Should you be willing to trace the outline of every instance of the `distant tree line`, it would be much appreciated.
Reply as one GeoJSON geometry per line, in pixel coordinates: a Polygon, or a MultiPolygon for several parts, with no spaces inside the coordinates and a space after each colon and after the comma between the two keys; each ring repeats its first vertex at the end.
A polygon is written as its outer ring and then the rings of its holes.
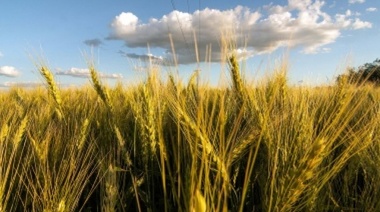
{"type": "Polygon", "coordinates": [[[354,68],[352,67],[348,68],[347,72],[338,76],[337,79],[338,84],[340,81],[344,79],[348,80],[349,83],[358,85],[363,84],[369,83],[373,84],[377,86],[380,86],[380,60],[379,58],[374,61],[375,62],[369,63],[365,63],[364,65],[357,67],[359,68],[354,68]]]}

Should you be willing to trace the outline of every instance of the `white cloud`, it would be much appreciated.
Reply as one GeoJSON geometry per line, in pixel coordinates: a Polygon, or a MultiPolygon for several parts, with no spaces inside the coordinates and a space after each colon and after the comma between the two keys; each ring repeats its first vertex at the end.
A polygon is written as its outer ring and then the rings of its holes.
{"type": "Polygon", "coordinates": [[[19,75],[19,71],[14,67],[10,66],[4,66],[0,67],[0,75],[6,76],[9,77],[17,77],[19,75]]]}
{"type": "Polygon", "coordinates": [[[361,19],[356,18],[352,25],[352,28],[356,30],[359,29],[368,28],[372,28],[372,23],[364,21],[359,20],[361,19]]]}
{"type": "Polygon", "coordinates": [[[56,74],[59,75],[66,75],[76,77],[81,77],[86,78],[90,77],[90,73],[89,69],[83,69],[77,68],[73,67],[75,68],[71,68],[68,70],[64,71],[60,70],[56,71],[56,74]]]}
{"type": "Polygon", "coordinates": [[[349,4],[353,4],[357,3],[361,4],[365,2],[365,0],[349,0],[349,4]]]}
{"type": "Polygon", "coordinates": [[[37,87],[45,85],[43,83],[35,82],[4,82],[6,83],[2,83],[1,82],[0,87],[37,87]]]}
{"type": "Polygon", "coordinates": [[[374,12],[378,11],[378,9],[374,7],[369,7],[371,8],[367,8],[366,11],[370,12],[374,12]]]}
{"type": "MultiPolygon", "coordinates": [[[[194,34],[196,37],[200,61],[210,58],[214,62],[220,61],[225,54],[220,46],[223,41],[220,35],[230,35],[230,39],[236,42],[236,48],[244,51],[243,57],[251,57],[257,54],[270,53],[281,47],[302,47],[304,53],[311,53],[326,52],[326,45],[333,43],[338,39],[343,30],[354,30],[371,27],[371,23],[363,21],[358,18],[354,18],[357,14],[349,10],[344,14],[329,14],[323,11],[324,1],[316,0],[289,0],[286,6],[272,4],[264,6],[264,10],[251,11],[249,8],[240,6],[229,10],[206,9],[189,13],[174,11],[158,19],[152,18],[145,24],[132,13],[122,13],[113,20],[111,24],[112,32],[107,39],[123,40],[126,46],[132,48],[146,48],[147,44],[152,48],[164,48],[164,54],[153,57],[165,61],[173,61],[169,33],[172,38],[176,53],[176,58],[180,64],[192,63],[196,61],[194,34]]],[[[133,58],[145,58],[148,56],[130,53],[124,55],[133,58]]]]}
{"type": "Polygon", "coordinates": [[[346,10],[345,15],[346,17],[355,16],[361,16],[361,13],[357,12],[353,12],[350,10],[346,10]]]}
{"type": "MultiPolygon", "coordinates": [[[[88,69],[82,69],[73,67],[66,71],[58,70],[56,72],[57,75],[63,75],[75,77],[86,78],[90,77],[90,70],[88,69]]],[[[107,74],[99,72],[98,73],[101,78],[117,79],[122,78],[124,77],[120,74],[107,74]]]]}
{"type": "Polygon", "coordinates": [[[308,6],[312,4],[312,0],[288,0],[289,7],[292,9],[305,10],[306,10],[308,6]]]}

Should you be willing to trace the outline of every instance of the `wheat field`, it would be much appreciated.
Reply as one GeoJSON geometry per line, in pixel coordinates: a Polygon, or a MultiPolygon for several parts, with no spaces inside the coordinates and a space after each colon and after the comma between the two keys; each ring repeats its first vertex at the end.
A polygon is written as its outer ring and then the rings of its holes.
{"type": "Polygon", "coordinates": [[[135,86],[118,84],[113,87],[104,85],[94,66],[90,65],[92,86],[62,89],[57,84],[49,67],[41,65],[39,69],[46,82],[46,87],[26,89],[16,87],[0,92],[0,211],[59,211],[219,211],[380,211],[380,130],[380,94],[377,88],[366,85],[350,85],[345,78],[332,86],[314,88],[290,85],[287,80],[286,67],[281,65],[268,79],[255,84],[247,83],[242,76],[238,61],[231,55],[229,62],[231,84],[225,88],[216,88],[195,83],[196,74],[187,82],[180,81],[175,74],[168,74],[167,80],[163,80],[156,71],[149,72],[148,77],[135,86]]]}

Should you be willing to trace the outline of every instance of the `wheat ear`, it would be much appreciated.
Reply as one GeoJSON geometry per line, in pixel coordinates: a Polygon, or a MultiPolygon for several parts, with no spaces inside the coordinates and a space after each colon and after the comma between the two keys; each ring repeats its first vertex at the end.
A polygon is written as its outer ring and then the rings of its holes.
{"type": "Polygon", "coordinates": [[[255,138],[256,138],[259,136],[259,132],[255,131],[251,133],[247,136],[247,138],[243,140],[233,149],[232,154],[232,163],[233,163],[239,159],[244,153],[253,143],[255,138]]]}
{"type": "Polygon", "coordinates": [[[143,96],[145,104],[145,111],[147,118],[145,124],[145,128],[148,134],[149,141],[150,147],[150,153],[155,156],[157,143],[155,122],[155,114],[152,96],[150,91],[152,91],[147,87],[149,86],[144,86],[143,89],[143,96]]]}
{"type": "Polygon", "coordinates": [[[24,134],[26,127],[26,126],[28,122],[28,116],[25,116],[21,122],[20,125],[17,130],[13,138],[13,141],[14,149],[18,149],[17,148],[22,139],[22,137],[24,134]]]}
{"type": "Polygon", "coordinates": [[[40,68],[40,72],[45,79],[48,85],[48,90],[50,94],[53,98],[56,103],[56,110],[55,110],[57,115],[60,120],[63,118],[62,105],[62,101],[60,92],[56,83],[54,79],[54,77],[50,70],[47,67],[43,66],[40,68]]]}
{"type": "Polygon", "coordinates": [[[101,99],[111,111],[113,110],[113,106],[110,100],[110,97],[108,92],[106,88],[100,82],[98,74],[93,65],[90,65],[89,67],[92,83],[93,81],[93,85],[97,93],[101,99]]]}
{"type": "Polygon", "coordinates": [[[306,186],[305,182],[309,181],[314,175],[316,170],[322,162],[324,154],[323,154],[326,148],[326,142],[324,138],[321,138],[314,143],[311,150],[310,154],[301,161],[301,166],[298,170],[290,183],[290,187],[287,193],[286,199],[284,199],[284,203],[279,211],[291,211],[292,207],[296,202],[301,195],[304,190],[305,190],[306,186]]]}
{"type": "Polygon", "coordinates": [[[83,147],[85,144],[85,143],[89,129],[89,120],[86,118],[83,123],[81,129],[79,138],[77,144],[77,148],[80,152],[81,151],[83,147]]]}
{"type": "Polygon", "coordinates": [[[1,129],[0,134],[0,144],[5,141],[6,137],[8,136],[9,128],[8,124],[4,124],[1,129]]]}
{"type": "Polygon", "coordinates": [[[222,178],[224,182],[229,183],[229,175],[225,164],[222,159],[218,156],[212,144],[202,132],[196,124],[191,120],[189,116],[184,113],[179,107],[178,111],[180,115],[183,120],[190,128],[195,134],[201,142],[199,146],[207,155],[211,157],[213,161],[216,165],[218,169],[217,169],[221,174],[222,178]]]}
{"type": "Polygon", "coordinates": [[[244,100],[245,95],[244,91],[244,87],[240,72],[240,68],[239,67],[238,62],[235,55],[232,55],[229,59],[230,69],[233,81],[235,91],[237,92],[237,95],[240,101],[243,102],[244,100]]]}

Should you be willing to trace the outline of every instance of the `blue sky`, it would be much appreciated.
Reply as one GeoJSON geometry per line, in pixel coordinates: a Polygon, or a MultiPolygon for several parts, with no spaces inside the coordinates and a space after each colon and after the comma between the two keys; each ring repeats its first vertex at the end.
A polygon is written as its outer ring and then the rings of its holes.
{"type": "Polygon", "coordinates": [[[347,65],[358,66],[380,57],[379,45],[380,29],[380,0],[338,0],[334,1],[304,0],[287,0],[265,1],[243,0],[239,1],[223,0],[205,0],[197,1],[175,0],[107,1],[103,0],[81,1],[68,0],[62,1],[37,0],[31,1],[0,1],[0,88],[15,85],[25,86],[40,84],[42,80],[36,67],[41,61],[49,66],[54,73],[58,82],[63,85],[80,85],[88,82],[87,60],[94,58],[96,66],[104,80],[110,83],[120,80],[126,83],[135,82],[143,76],[150,59],[152,65],[157,65],[163,72],[177,70],[173,65],[173,56],[169,36],[171,34],[175,49],[179,73],[182,78],[186,78],[194,69],[201,68],[205,80],[213,84],[217,83],[226,64],[221,65],[221,57],[232,52],[221,50],[221,40],[234,41],[238,58],[245,59],[244,68],[247,75],[263,75],[283,54],[287,53],[289,65],[289,81],[295,83],[301,81],[311,84],[331,82],[347,65]],[[200,64],[196,62],[194,35],[197,41],[200,64]]]}

